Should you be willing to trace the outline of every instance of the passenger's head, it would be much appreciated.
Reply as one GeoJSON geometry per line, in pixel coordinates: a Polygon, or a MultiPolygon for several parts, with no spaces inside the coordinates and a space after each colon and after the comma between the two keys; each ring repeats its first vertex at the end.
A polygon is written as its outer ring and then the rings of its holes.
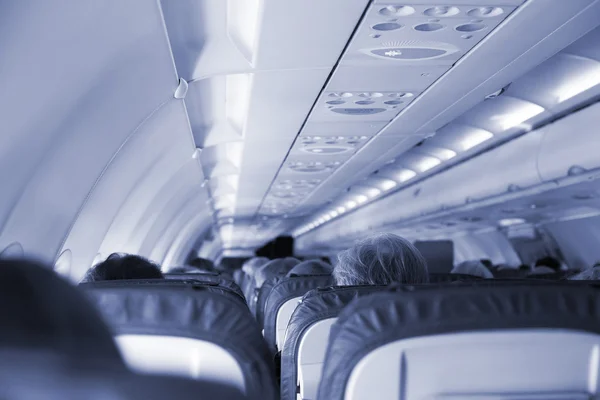
{"type": "Polygon", "coordinates": [[[352,285],[377,285],[388,284],[396,282],[410,284],[427,283],[429,279],[426,261],[418,249],[407,240],[394,234],[378,234],[359,241],[354,246],[338,254],[338,262],[333,271],[333,276],[337,285],[345,286],[352,285]]]}
{"type": "Polygon", "coordinates": [[[256,271],[266,264],[270,261],[268,258],[264,257],[253,257],[244,262],[242,269],[245,274],[252,277],[255,275],[256,271]]]}
{"type": "Polygon", "coordinates": [[[256,271],[254,276],[256,284],[256,288],[260,288],[266,280],[276,277],[284,277],[291,269],[297,265],[300,261],[295,258],[291,257],[287,257],[282,259],[277,259],[270,261],[264,265],[256,271]]]}
{"type": "Polygon", "coordinates": [[[459,264],[452,269],[451,273],[469,275],[483,278],[488,279],[492,279],[493,275],[480,261],[474,260],[472,261],[466,261],[459,264]]]}
{"type": "Polygon", "coordinates": [[[89,270],[83,278],[82,282],[90,282],[112,280],[143,279],[159,279],[163,278],[160,267],[156,265],[144,258],[139,256],[133,255],[113,253],[104,261],[96,265],[89,270]]]}
{"type": "Polygon", "coordinates": [[[489,259],[481,259],[480,261],[486,268],[491,269],[494,267],[494,266],[491,260],[489,259]]]}
{"type": "Polygon", "coordinates": [[[590,268],[568,278],[570,280],[600,280],[600,265],[597,264],[593,266],[595,267],[590,268]]]}
{"type": "Polygon", "coordinates": [[[299,276],[304,275],[324,275],[331,274],[333,267],[330,265],[318,259],[308,260],[301,262],[292,268],[287,274],[288,278],[293,275],[299,276]]]}
{"type": "Polygon", "coordinates": [[[81,291],[59,276],[49,267],[45,267],[36,263],[20,260],[0,260],[0,319],[2,326],[0,330],[0,350],[12,350],[41,351],[74,358],[81,361],[122,363],[121,357],[108,328],[94,306],[81,291]]]}
{"type": "Polygon", "coordinates": [[[549,256],[538,259],[535,264],[535,267],[542,267],[544,266],[549,268],[555,271],[555,272],[559,272],[561,269],[561,265],[560,261],[553,257],[549,256]]]}

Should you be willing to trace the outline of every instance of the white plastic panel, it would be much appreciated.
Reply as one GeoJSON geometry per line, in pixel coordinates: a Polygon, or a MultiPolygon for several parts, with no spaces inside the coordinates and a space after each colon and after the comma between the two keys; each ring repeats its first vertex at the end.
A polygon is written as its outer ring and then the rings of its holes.
{"type": "Polygon", "coordinates": [[[429,336],[398,341],[380,347],[363,357],[353,370],[346,387],[345,400],[371,399],[375,391],[381,400],[443,398],[449,395],[464,398],[475,396],[479,398],[525,399],[562,392],[563,398],[576,399],[583,395],[594,395],[598,393],[600,336],[576,331],[532,329],[494,332],[461,333],[429,336]]]}
{"type": "Polygon", "coordinates": [[[297,370],[298,382],[301,398],[307,400],[315,400],[320,380],[331,328],[333,324],[337,321],[337,318],[329,318],[318,322],[307,329],[302,338],[299,345],[297,370]]]}
{"type": "Polygon", "coordinates": [[[596,151],[600,146],[600,134],[596,128],[599,120],[600,104],[596,104],[543,128],[545,134],[541,146],[538,163],[541,177],[546,181],[567,176],[571,167],[578,166],[588,170],[600,167],[600,160],[596,151]]]}
{"type": "Polygon", "coordinates": [[[293,313],[302,298],[301,296],[287,301],[281,306],[277,312],[276,323],[276,342],[277,348],[282,352],[285,339],[286,331],[288,324],[293,313]]]}
{"type": "Polygon", "coordinates": [[[197,161],[192,159],[193,145],[183,101],[173,99],[146,121],[120,150],[97,183],[87,199],[63,246],[73,252],[73,276],[76,280],[91,264],[92,258],[99,251],[107,255],[117,251],[121,251],[137,253],[141,250],[141,246],[131,246],[131,236],[141,233],[134,231],[143,219],[143,212],[156,214],[163,210],[150,209],[153,196],[161,192],[162,184],[172,177],[172,168],[183,165],[186,159],[195,167],[197,179],[201,179],[197,161]],[[169,163],[171,168],[161,169],[169,163]]]}
{"type": "Polygon", "coordinates": [[[236,387],[243,391],[245,390],[245,379],[240,366],[233,356],[224,349],[215,344],[204,341],[180,337],[145,335],[119,335],[114,338],[128,366],[135,371],[146,373],[154,373],[174,375],[217,382],[236,387]]]}
{"type": "MultiPolygon", "coordinates": [[[[172,98],[177,80],[158,2],[134,0],[126,4],[85,1],[58,4],[15,2],[8,5],[0,18],[3,58],[12,60],[2,70],[0,82],[5,89],[0,96],[4,134],[0,139],[0,179],[3,193],[0,199],[0,248],[14,241],[21,241],[29,255],[52,263],[60,251],[61,245],[95,183],[129,136],[157,109],[172,98]]],[[[129,187],[123,183],[115,197],[126,196],[129,187]]],[[[85,242],[87,235],[96,228],[90,224],[80,240],[85,242]]],[[[78,247],[72,247],[75,263],[78,259],[78,247]]],[[[89,263],[97,251],[97,243],[89,256],[89,263]]]]}

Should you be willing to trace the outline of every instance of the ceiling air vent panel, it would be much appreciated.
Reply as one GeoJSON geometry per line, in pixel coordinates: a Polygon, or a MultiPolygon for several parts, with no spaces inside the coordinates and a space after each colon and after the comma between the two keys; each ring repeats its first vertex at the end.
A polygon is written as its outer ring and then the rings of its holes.
{"type": "Polygon", "coordinates": [[[435,4],[423,5],[411,4],[407,5],[391,2],[372,5],[345,55],[343,64],[348,65],[382,63],[388,63],[398,65],[416,64],[423,65],[452,65],[501,23],[516,7],[509,5],[446,5],[435,4]]]}

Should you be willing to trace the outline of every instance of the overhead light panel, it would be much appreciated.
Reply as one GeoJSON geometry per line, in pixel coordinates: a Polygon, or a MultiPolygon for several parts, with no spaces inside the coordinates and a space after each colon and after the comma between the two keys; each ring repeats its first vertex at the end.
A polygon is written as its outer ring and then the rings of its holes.
{"type": "Polygon", "coordinates": [[[503,219],[498,221],[498,224],[503,227],[506,227],[514,225],[522,224],[526,222],[526,220],[522,218],[506,218],[508,219],[503,219]]]}
{"type": "Polygon", "coordinates": [[[441,160],[437,158],[428,156],[420,156],[418,161],[415,163],[415,167],[421,172],[424,172],[429,170],[441,164],[441,160]]]}
{"type": "Polygon", "coordinates": [[[408,169],[402,169],[394,173],[394,175],[400,183],[405,182],[415,177],[417,174],[416,172],[408,169]]]}
{"type": "Polygon", "coordinates": [[[570,99],[600,84],[600,63],[591,61],[589,67],[584,71],[578,71],[578,73],[570,79],[559,86],[556,90],[557,98],[559,103],[570,99]]]}
{"type": "Polygon", "coordinates": [[[481,129],[473,128],[469,128],[458,140],[458,145],[462,151],[466,151],[484,142],[493,138],[494,136],[491,132],[481,129]]]}
{"type": "Polygon", "coordinates": [[[353,201],[349,201],[345,203],[345,207],[349,210],[355,208],[357,206],[357,202],[353,201]]]}
{"type": "Polygon", "coordinates": [[[398,183],[390,179],[384,179],[379,185],[379,186],[382,190],[386,191],[390,190],[394,188],[398,185],[398,183]]]}
{"type": "MultiPolygon", "coordinates": [[[[518,107],[511,112],[499,115],[492,116],[491,119],[499,124],[502,130],[504,131],[523,125],[527,121],[544,112],[544,108],[536,104],[530,103],[520,102],[518,107]]],[[[529,129],[529,126],[523,126],[524,128],[529,129]]]]}
{"type": "Polygon", "coordinates": [[[346,208],[344,207],[339,207],[335,210],[340,214],[342,214],[346,212],[346,208]]]}
{"type": "Polygon", "coordinates": [[[364,195],[357,195],[355,199],[355,200],[359,205],[362,204],[366,203],[368,201],[368,197],[364,195]]]}

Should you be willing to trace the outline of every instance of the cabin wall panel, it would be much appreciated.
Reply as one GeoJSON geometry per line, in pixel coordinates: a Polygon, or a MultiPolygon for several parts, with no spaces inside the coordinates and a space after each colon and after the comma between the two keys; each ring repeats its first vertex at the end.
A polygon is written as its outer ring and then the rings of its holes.
{"type": "Polygon", "coordinates": [[[122,144],[149,115],[171,96],[177,83],[158,3],[141,0],[133,0],[125,6],[118,2],[102,2],[86,0],[60,4],[52,2],[13,2],[7,2],[0,17],[0,44],[3,62],[0,68],[0,110],[2,114],[3,132],[0,139],[0,181],[3,185],[0,200],[0,248],[15,241],[22,243],[27,255],[53,262],[68,231],[93,186],[122,144]]]}

